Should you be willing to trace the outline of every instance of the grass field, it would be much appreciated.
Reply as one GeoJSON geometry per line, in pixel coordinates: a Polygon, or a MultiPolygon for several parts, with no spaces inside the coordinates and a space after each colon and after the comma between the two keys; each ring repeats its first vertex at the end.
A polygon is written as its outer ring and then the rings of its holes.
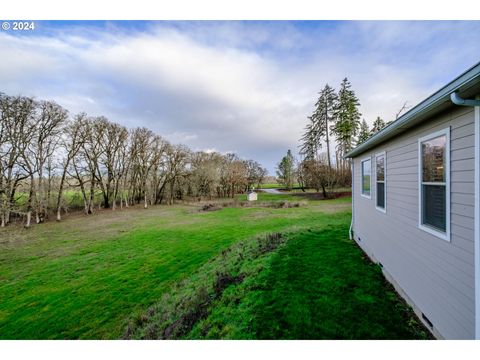
{"type": "MultiPolygon", "coordinates": [[[[358,248],[346,239],[350,213],[350,198],[325,201],[300,201],[299,207],[252,207],[232,206],[213,211],[202,211],[200,206],[187,205],[161,206],[144,209],[138,208],[121,211],[106,211],[92,216],[72,215],[61,223],[49,222],[26,230],[16,226],[1,230],[0,241],[0,339],[110,339],[121,338],[134,319],[144,319],[132,327],[132,337],[142,337],[145,328],[157,327],[152,311],[150,320],[144,315],[148,309],[169,297],[174,300],[197,299],[192,295],[201,284],[214,284],[214,291],[221,289],[221,296],[209,305],[208,316],[201,317],[182,337],[205,338],[308,338],[339,337],[415,338],[423,336],[410,325],[412,319],[391,290],[386,289],[378,269],[364,260],[358,248]],[[259,252],[256,246],[258,238],[274,232],[284,234],[278,247],[259,252]],[[366,315],[373,317],[376,330],[367,335],[368,325],[363,327],[365,333],[347,330],[346,321],[366,322],[366,315]],[[236,271],[244,281],[236,285],[218,287],[219,272],[236,271]],[[343,297],[352,295],[346,318],[341,320],[343,297]],[[332,308],[337,308],[324,329],[319,323],[327,317],[332,308]],[[242,262],[229,259],[228,254],[241,253],[242,262]],[[381,315],[372,316],[364,307],[376,308],[381,315]],[[356,281],[365,282],[360,288],[347,288],[356,281]],[[353,269],[353,279],[341,279],[353,269]],[[347,256],[346,265],[338,262],[343,256],[347,256]],[[318,298],[318,291],[326,291],[324,297],[318,298]],[[242,306],[231,306],[230,300],[242,306]],[[232,294],[242,297],[231,300],[232,294]],[[340,321],[339,329],[333,324],[340,321]]],[[[259,203],[298,201],[298,196],[259,194],[259,203]]]]}
{"type": "Polygon", "coordinates": [[[278,188],[282,188],[283,186],[281,184],[275,183],[265,183],[260,186],[260,189],[265,189],[278,188]]]}

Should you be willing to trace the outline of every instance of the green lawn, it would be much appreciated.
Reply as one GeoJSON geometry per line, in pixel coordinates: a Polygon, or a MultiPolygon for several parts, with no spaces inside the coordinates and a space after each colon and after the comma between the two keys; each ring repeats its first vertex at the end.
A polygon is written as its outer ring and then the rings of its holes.
{"type": "Polygon", "coordinates": [[[281,188],[284,187],[280,184],[276,183],[264,183],[266,184],[261,184],[260,189],[266,189],[277,188],[281,188]]]}
{"type": "MultiPolygon", "coordinates": [[[[396,297],[390,290],[386,292],[378,269],[364,261],[359,250],[346,238],[350,214],[349,198],[321,201],[301,200],[301,206],[288,208],[234,206],[207,212],[201,211],[199,206],[176,205],[118,211],[107,210],[93,216],[73,215],[60,223],[50,222],[27,229],[8,227],[0,232],[0,339],[112,339],[124,337],[126,327],[136,318],[145,319],[145,310],[167,296],[189,296],[188,283],[195,289],[202,281],[210,286],[221,271],[238,271],[245,280],[236,286],[228,286],[209,311],[212,317],[202,318],[183,337],[261,338],[306,336],[293,330],[304,322],[318,305],[324,313],[327,304],[340,296],[356,294],[361,301],[351,309],[347,318],[352,319],[356,311],[363,318],[365,304],[375,304],[382,315],[374,323],[379,324],[385,319],[388,331],[380,329],[374,335],[388,334],[394,337],[416,337],[402,328],[395,333],[389,324],[399,320],[405,309],[395,309],[396,297]],[[336,280],[354,282],[364,275],[369,287],[361,286],[361,293],[339,290],[323,301],[308,293],[319,291],[321,272],[325,272],[325,291],[334,289],[336,280]],[[274,232],[285,234],[285,244],[256,257],[256,238],[274,232]],[[345,253],[349,260],[345,270],[338,272],[323,267],[339,265],[339,255],[345,253]],[[234,301],[242,306],[228,306],[228,296],[237,286],[243,297],[234,301]],[[277,330],[296,319],[300,321],[288,333],[277,330]],[[226,255],[235,249],[245,261],[230,260],[226,255]],[[283,308],[287,317],[274,319],[283,308]],[[340,279],[352,273],[352,280],[340,279]],[[326,248],[322,238],[330,239],[326,248]],[[305,264],[294,263],[304,258],[305,264]],[[299,282],[302,273],[307,277],[299,282]],[[332,257],[329,261],[326,250],[332,257]]],[[[259,203],[298,201],[298,196],[259,194],[259,203]]],[[[310,337],[329,337],[333,330],[326,329],[322,332],[312,332],[310,337]]],[[[350,337],[360,334],[342,330],[337,336],[350,337]]],[[[142,334],[142,322],[135,324],[137,334],[142,334]]],[[[338,312],[333,314],[332,323],[341,317],[338,312]]],[[[321,319],[317,313],[310,321],[321,319]]]]}
{"type": "Polygon", "coordinates": [[[226,328],[231,338],[282,339],[416,339],[429,338],[428,333],[416,320],[407,306],[398,300],[397,294],[386,284],[379,267],[364,258],[359,248],[352,245],[345,235],[348,230],[347,224],[328,226],[320,230],[302,231],[291,237],[283,248],[274,254],[263,271],[242,288],[231,293],[212,311],[213,315],[202,324],[210,329],[206,334],[214,338],[226,328]],[[232,308],[232,293],[242,293],[240,303],[232,308]]]}

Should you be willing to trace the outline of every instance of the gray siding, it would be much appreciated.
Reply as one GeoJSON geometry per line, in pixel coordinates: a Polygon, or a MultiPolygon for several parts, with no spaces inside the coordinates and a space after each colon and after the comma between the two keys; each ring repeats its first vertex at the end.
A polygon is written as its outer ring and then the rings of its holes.
{"type": "Polygon", "coordinates": [[[361,155],[354,159],[354,234],[361,247],[380,262],[421,312],[425,314],[443,337],[453,339],[474,339],[475,316],[474,265],[474,113],[472,108],[456,107],[440,115],[361,155]],[[418,139],[450,126],[450,145],[451,241],[447,242],[418,228],[418,139]],[[386,151],[386,213],[381,212],[375,208],[375,177],[374,154],[386,151]],[[371,200],[361,196],[361,160],[372,157],[372,179],[371,200]]]}

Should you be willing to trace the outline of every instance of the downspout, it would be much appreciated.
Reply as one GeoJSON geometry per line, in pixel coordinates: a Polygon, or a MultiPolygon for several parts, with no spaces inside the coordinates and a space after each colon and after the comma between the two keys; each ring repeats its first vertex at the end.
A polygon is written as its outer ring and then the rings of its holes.
{"type": "Polygon", "coordinates": [[[451,94],[451,99],[454,104],[462,106],[470,106],[474,107],[474,136],[475,140],[474,167],[474,230],[474,266],[475,272],[474,276],[475,286],[475,339],[480,339],[480,96],[477,96],[475,100],[471,99],[463,99],[455,92],[451,94]]]}
{"type": "Polygon", "coordinates": [[[354,197],[355,199],[354,190],[354,160],[352,157],[351,162],[352,184],[351,182],[352,190],[352,214],[351,223],[349,231],[349,236],[350,240],[353,240],[353,234],[354,216],[354,197]]]}

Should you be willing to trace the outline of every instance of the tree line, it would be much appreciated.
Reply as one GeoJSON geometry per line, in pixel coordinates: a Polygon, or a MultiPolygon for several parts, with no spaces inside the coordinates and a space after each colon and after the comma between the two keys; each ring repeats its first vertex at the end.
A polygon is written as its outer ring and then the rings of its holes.
{"type": "Polygon", "coordinates": [[[232,197],[262,183],[267,171],[257,161],[240,159],[236,154],[222,154],[215,152],[194,151],[183,145],[174,145],[159,135],[144,127],[129,129],[102,116],[90,116],[82,112],[71,117],[66,109],[52,101],[37,100],[24,96],[10,96],[0,92],[0,226],[4,227],[12,222],[13,217],[21,219],[28,228],[33,220],[37,223],[41,223],[53,216],[59,221],[67,211],[80,206],[86,214],[91,214],[99,208],[117,209],[140,204],[145,207],[161,203],[171,204],[176,200],[201,198],[232,197]]]}
{"type": "Polygon", "coordinates": [[[302,188],[313,188],[318,191],[322,190],[324,197],[327,197],[327,189],[335,185],[347,187],[351,185],[351,173],[349,160],[344,156],[355,147],[388,125],[379,116],[374,122],[371,130],[364,118],[361,122],[362,115],[359,110],[360,102],[348,78],[344,78],[341,83],[338,92],[327,83],[320,92],[312,114],[308,118],[308,122],[301,138],[299,147],[300,161],[295,161],[289,149],[286,155],[277,166],[277,174],[280,180],[289,186],[295,179],[302,188]],[[331,152],[331,143],[336,143],[333,154],[331,152]],[[290,170],[285,170],[287,164],[290,170]]]}
{"type": "Polygon", "coordinates": [[[374,135],[380,131],[391,123],[391,121],[386,123],[384,120],[379,117],[377,117],[373,123],[371,130],[369,127],[367,123],[364,118],[360,126],[360,129],[357,141],[357,145],[358,145],[364,142],[370,137],[374,135]]]}

